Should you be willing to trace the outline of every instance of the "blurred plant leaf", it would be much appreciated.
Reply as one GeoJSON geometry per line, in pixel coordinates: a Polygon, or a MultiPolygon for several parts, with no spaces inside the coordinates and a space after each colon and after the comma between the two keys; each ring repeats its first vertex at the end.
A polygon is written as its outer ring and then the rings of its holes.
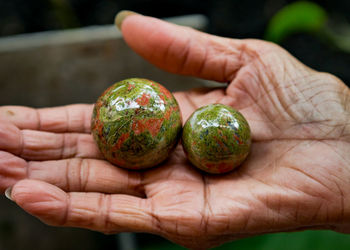
{"type": "Polygon", "coordinates": [[[275,14],[271,19],[268,25],[265,35],[265,39],[276,43],[280,43],[287,37],[294,33],[305,32],[309,32],[316,33],[321,31],[324,27],[328,18],[326,11],[320,6],[315,3],[306,1],[299,1],[290,4],[284,7],[275,14]]]}

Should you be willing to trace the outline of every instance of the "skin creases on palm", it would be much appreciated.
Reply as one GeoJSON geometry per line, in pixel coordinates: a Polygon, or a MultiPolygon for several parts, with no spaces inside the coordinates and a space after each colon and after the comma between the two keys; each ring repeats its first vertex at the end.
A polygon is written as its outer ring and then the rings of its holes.
{"type": "MultiPolygon", "coordinates": [[[[260,61],[253,62],[240,70],[231,84],[227,88],[212,90],[195,90],[189,93],[176,93],[185,117],[196,108],[210,103],[217,102],[233,106],[243,113],[252,127],[253,141],[252,151],[248,159],[240,168],[228,175],[218,177],[210,175],[197,176],[193,186],[170,185],[182,187],[174,190],[169,186],[169,193],[163,190],[161,196],[154,195],[154,199],[161,197],[177,197],[184,192],[189,198],[178,205],[177,198],[167,199],[167,203],[159,206],[169,213],[176,214],[177,209],[184,209],[187,203],[187,217],[182,219],[183,229],[193,233],[199,229],[198,236],[204,230],[210,235],[229,235],[233,230],[237,233],[234,237],[252,232],[263,233],[267,225],[271,232],[282,230],[297,230],[310,227],[317,228],[326,228],[331,224],[341,224],[343,219],[345,187],[350,186],[346,179],[349,175],[346,165],[350,158],[342,159],[349,142],[349,126],[346,121],[348,112],[340,101],[346,98],[343,84],[333,76],[315,72],[295,62],[298,68],[285,69],[290,62],[276,62],[284,72],[268,72],[269,65],[262,65],[260,61]],[[201,200],[193,199],[195,193],[201,193],[201,200]],[[235,218],[230,225],[230,217],[235,218]]],[[[183,168],[173,167],[173,171],[185,176],[183,168]]],[[[179,221],[174,232],[179,231],[179,221]]],[[[174,172],[170,175],[178,176],[174,172]]]]}

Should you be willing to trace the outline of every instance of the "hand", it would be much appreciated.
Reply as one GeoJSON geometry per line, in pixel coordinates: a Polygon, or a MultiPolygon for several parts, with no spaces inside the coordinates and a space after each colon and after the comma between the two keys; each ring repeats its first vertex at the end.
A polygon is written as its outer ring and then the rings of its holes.
{"type": "Polygon", "coordinates": [[[156,19],[139,15],[130,15],[124,19],[121,29],[125,40],[132,49],[151,62],[167,71],[228,83],[227,87],[175,93],[185,119],[198,107],[211,103],[219,102],[236,108],[246,117],[251,126],[253,143],[251,153],[242,166],[227,175],[207,175],[195,169],[188,163],[180,145],[162,166],[141,172],[129,171],[115,167],[103,160],[90,135],[90,125],[91,105],[76,105],[38,110],[22,107],[1,107],[0,112],[0,187],[3,192],[8,187],[13,186],[11,193],[12,199],[25,210],[49,225],[87,228],[107,233],[115,233],[127,231],[153,233],[190,248],[208,248],[231,240],[264,233],[313,229],[330,229],[350,233],[350,91],[338,78],[325,73],[320,73],[306,67],[277,45],[257,40],[239,40],[216,37],[187,28],[166,23],[156,19]]]}

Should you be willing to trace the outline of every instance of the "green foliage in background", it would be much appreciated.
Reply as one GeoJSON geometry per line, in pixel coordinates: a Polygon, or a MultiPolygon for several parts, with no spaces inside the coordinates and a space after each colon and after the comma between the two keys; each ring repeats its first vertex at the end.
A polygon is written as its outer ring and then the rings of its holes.
{"type": "Polygon", "coordinates": [[[271,19],[268,25],[265,35],[265,39],[279,44],[282,40],[296,32],[309,32],[316,33],[321,31],[325,26],[328,17],[326,12],[323,8],[316,4],[311,2],[305,1],[300,1],[289,4],[276,13],[271,19]]]}

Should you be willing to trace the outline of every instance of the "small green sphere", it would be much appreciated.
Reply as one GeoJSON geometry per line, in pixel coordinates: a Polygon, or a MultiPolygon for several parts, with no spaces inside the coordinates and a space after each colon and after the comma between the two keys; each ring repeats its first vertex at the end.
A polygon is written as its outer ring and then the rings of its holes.
{"type": "Polygon", "coordinates": [[[106,90],[98,99],[94,107],[91,123],[92,135],[104,157],[112,163],[118,166],[130,169],[142,169],[152,167],[160,163],[166,159],[177,144],[181,135],[182,125],[181,113],[177,102],[173,95],[164,87],[158,83],[150,80],[137,78],[131,78],[116,83],[106,90]]]}
{"type": "Polygon", "coordinates": [[[184,127],[182,137],[182,142],[184,150],[192,164],[200,169],[209,173],[225,173],[230,171],[241,164],[249,154],[251,143],[251,138],[249,125],[243,115],[231,107],[221,104],[210,104],[196,110],[187,121],[184,127]]]}

